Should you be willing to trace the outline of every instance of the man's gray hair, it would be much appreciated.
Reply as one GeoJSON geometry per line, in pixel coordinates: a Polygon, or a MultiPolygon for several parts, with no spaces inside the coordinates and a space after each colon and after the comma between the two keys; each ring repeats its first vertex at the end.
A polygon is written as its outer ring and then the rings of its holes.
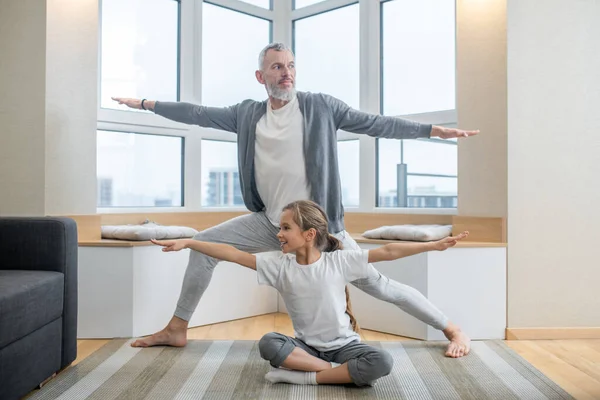
{"type": "Polygon", "coordinates": [[[284,51],[289,51],[292,55],[293,57],[293,52],[290,47],[282,43],[278,42],[275,42],[268,45],[264,48],[263,48],[259,54],[258,65],[258,69],[262,71],[263,69],[264,60],[266,55],[269,50],[284,51]]]}

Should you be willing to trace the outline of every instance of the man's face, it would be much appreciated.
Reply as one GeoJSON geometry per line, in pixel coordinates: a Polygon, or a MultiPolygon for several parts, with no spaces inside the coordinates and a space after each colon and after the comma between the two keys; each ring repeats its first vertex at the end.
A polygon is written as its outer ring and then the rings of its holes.
{"type": "Polygon", "coordinates": [[[271,49],[265,55],[262,70],[256,71],[256,77],[259,82],[265,86],[268,94],[272,97],[281,100],[288,101],[292,99],[295,94],[295,76],[296,74],[294,56],[288,51],[279,51],[271,49]]]}

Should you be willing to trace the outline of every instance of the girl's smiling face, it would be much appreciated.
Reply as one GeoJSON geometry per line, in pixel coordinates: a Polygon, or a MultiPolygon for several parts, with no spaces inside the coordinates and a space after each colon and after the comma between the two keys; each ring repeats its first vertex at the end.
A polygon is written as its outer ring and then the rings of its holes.
{"type": "Polygon", "coordinates": [[[280,229],[277,235],[281,245],[281,250],[285,253],[293,253],[300,248],[305,246],[314,240],[314,236],[313,229],[309,229],[308,231],[303,231],[298,224],[294,221],[292,210],[284,210],[280,219],[280,229]]]}

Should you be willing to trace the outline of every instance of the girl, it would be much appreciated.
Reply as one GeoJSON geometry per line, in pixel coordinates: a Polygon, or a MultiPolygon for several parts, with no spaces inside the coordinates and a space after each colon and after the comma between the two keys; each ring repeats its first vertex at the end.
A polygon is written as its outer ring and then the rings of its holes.
{"type": "Polygon", "coordinates": [[[416,243],[394,243],[370,250],[356,250],[334,251],[341,248],[341,242],[328,233],[327,218],[322,208],[312,201],[296,201],[286,206],[281,216],[278,236],[282,252],[262,253],[255,255],[241,251],[229,245],[210,243],[193,240],[151,241],[163,247],[163,251],[178,251],[187,247],[218,259],[232,262],[257,270],[258,282],[276,288],[283,297],[294,327],[295,337],[290,337],[277,333],[268,333],[259,342],[260,355],[276,369],[266,374],[266,379],[274,383],[281,382],[300,384],[338,384],[353,383],[359,386],[371,385],[379,378],[389,374],[393,364],[392,356],[381,349],[361,343],[356,321],[352,313],[346,284],[357,279],[378,277],[379,273],[370,263],[396,259],[432,250],[445,250],[467,236],[468,232],[434,242],[416,243]]]}

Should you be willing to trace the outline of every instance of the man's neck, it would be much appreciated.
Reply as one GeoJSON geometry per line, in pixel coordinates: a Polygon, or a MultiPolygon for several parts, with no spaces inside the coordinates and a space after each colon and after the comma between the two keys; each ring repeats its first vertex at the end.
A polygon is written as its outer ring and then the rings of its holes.
{"type": "Polygon", "coordinates": [[[271,96],[269,98],[271,106],[272,109],[275,110],[279,109],[283,107],[290,102],[289,100],[285,100],[277,99],[271,96]]]}

